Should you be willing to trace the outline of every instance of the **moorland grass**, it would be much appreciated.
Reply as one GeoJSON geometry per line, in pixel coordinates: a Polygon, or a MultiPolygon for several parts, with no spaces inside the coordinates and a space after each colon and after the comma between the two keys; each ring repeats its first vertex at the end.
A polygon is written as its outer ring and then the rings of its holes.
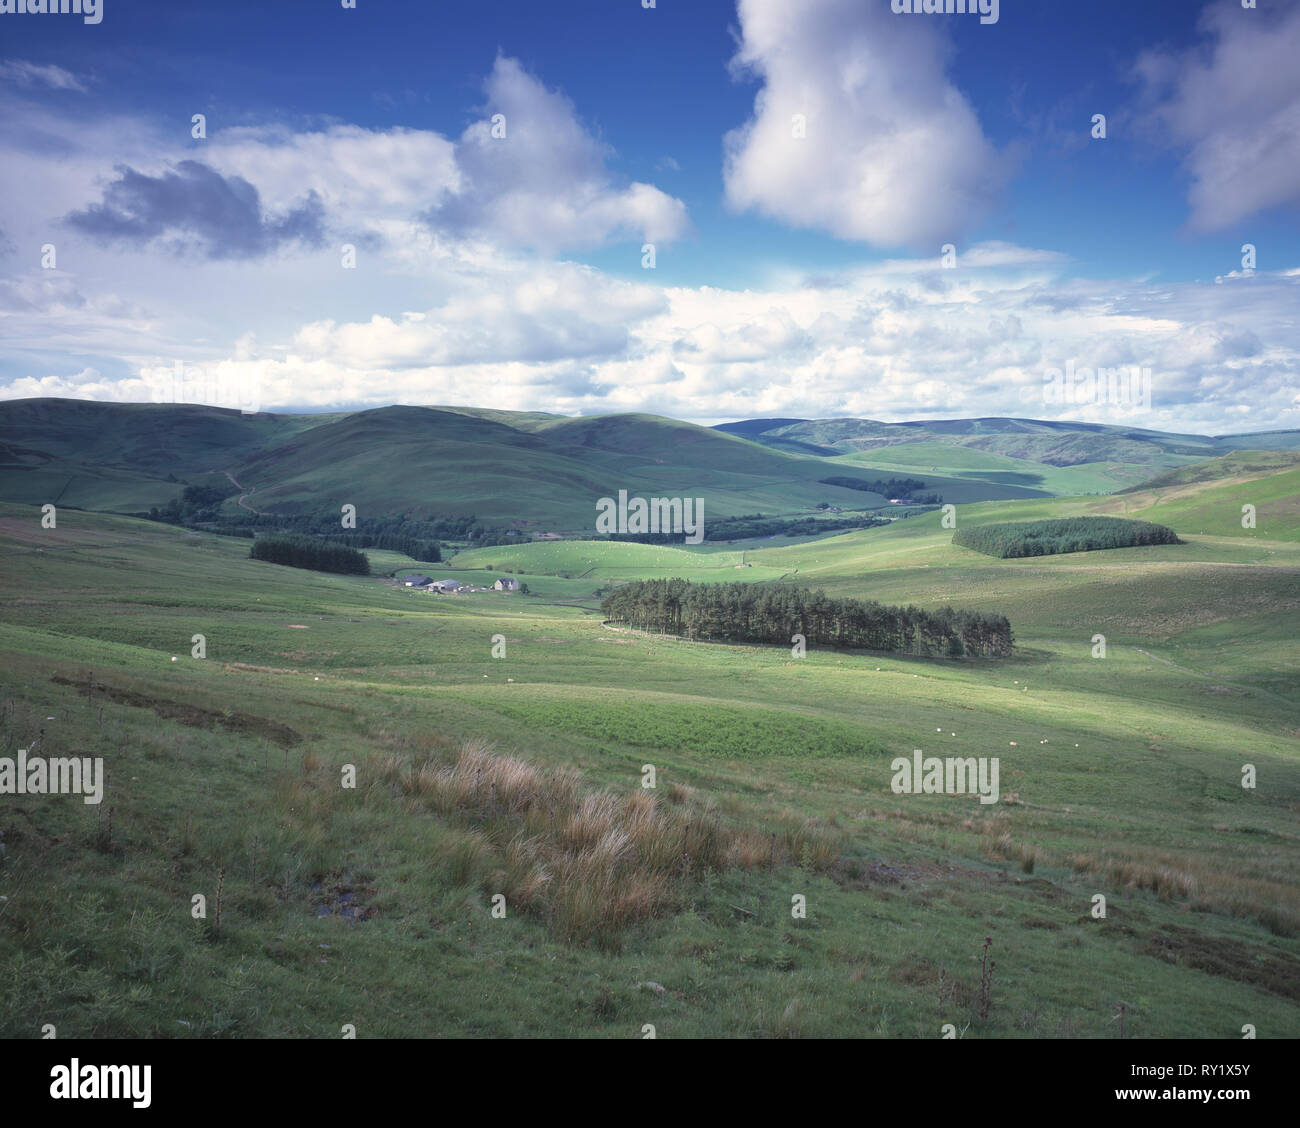
{"type": "MultiPolygon", "coordinates": [[[[933,606],[995,602],[1017,628],[1018,656],[988,664],[695,643],[621,635],[602,627],[594,590],[607,580],[535,576],[552,594],[435,598],[397,589],[380,577],[319,576],[247,560],[247,544],[108,516],[64,514],[47,537],[34,507],[0,506],[0,756],[43,736],[49,749],[105,757],[110,783],[101,811],[70,797],[0,797],[0,980],[4,1035],[34,1037],[49,1022],[64,1036],[335,1036],[346,1021],[362,1036],[639,1036],[645,1022],[667,1037],[934,1036],[950,1020],[967,1036],[1116,1036],[1116,1005],[1126,1003],[1125,1037],[1234,1037],[1248,1020],[1267,1038],[1297,1031],[1297,763],[1296,545],[1191,535],[1184,547],[1119,550],[1042,562],[984,560],[962,567],[936,516],[754,556],[849,596],[933,606]],[[893,795],[888,761],[915,748],[1002,757],[1003,802],[989,809],[965,797],[893,795]],[[221,927],[190,917],[192,895],[221,888],[221,927]],[[998,968],[982,1015],[979,960],[986,935],[998,968]],[[207,635],[207,659],[189,657],[193,633],[207,635]],[[1244,763],[1256,767],[1257,788],[1240,787],[1244,763]],[[1105,659],[1091,656],[1098,630],[1110,641],[1105,659]],[[640,786],[647,762],[658,772],[653,793],[640,786]],[[1090,915],[1096,894],[1108,898],[1105,920],[1090,915]]],[[[1069,515],[1091,503],[1077,500],[962,507],[959,521],[1069,515]]]]}

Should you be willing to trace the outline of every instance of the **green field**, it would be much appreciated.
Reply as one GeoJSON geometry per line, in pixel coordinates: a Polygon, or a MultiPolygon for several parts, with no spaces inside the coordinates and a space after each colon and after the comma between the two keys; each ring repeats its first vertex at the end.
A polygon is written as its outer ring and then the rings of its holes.
{"type": "Polygon", "coordinates": [[[492,568],[499,572],[518,573],[525,576],[539,574],[598,580],[642,578],[665,575],[718,582],[774,580],[788,574],[790,570],[779,566],[758,563],[754,552],[744,551],[747,566],[741,567],[742,551],[711,546],[685,547],[599,541],[553,541],[478,549],[458,553],[450,563],[457,568],[492,568]]]}
{"type": "Polygon", "coordinates": [[[1106,513],[1171,524],[1188,544],[1000,561],[954,547],[938,512],[810,543],[739,551],[570,541],[474,550],[438,566],[372,552],[372,577],[327,576],[248,560],[248,543],[131,519],[60,508],[56,530],[42,530],[37,506],[0,504],[0,756],[31,746],[106,759],[110,784],[99,808],[71,796],[0,796],[0,1034],[32,1038],[48,1022],[63,1036],[323,1036],[353,1022],[362,1036],[639,1036],[647,1022],[662,1036],[936,1036],[949,1021],[966,1037],[1115,1037],[1121,1004],[1127,1037],[1236,1037],[1247,1022],[1264,1038],[1300,1034],[1300,650],[1300,542],[1293,519],[1295,487],[1285,472],[1244,483],[1212,479],[1181,500],[1161,493],[996,501],[958,507],[959,524],[1106,513]],[[676,641],[602,626],[597,591],[625,579],[673,575],[709,582],[790,579],[838,596],[1004,612],[1017,632],[1017,657],[976,662],[676,641]],[[1000,758],[1001,802],[890,791],[891,760],[924,753],[1000,758]],[[406,569],[488,585],[503,571],[526,580],[532,592],[432,596],[398,587],[385,573],[406,569]],[[998,967],[981,1020],[979,954],[987,935],[998,967]],[[1233,528],[1239,499],[1258,498],[1258,529],[1233,528]],[[208,897],[208,919],[191,918],[193,894],[208,897]],[[191,657],[193,635],[205,635],[206,658],[191,657]]]}
{"type": "MultiPolygon", "coordinates": [[[[958,503],[985,499],[989,496],[968,495],[974,483],[1020,487],[1056,495],[1107,493],[1148,479],[1152,475],[1150,466],[1120,462],[1087,462],[1063,467],[960,445],[918,441],[844,455],[837,461],[892,474],[921,476],[930,488],[941,490],[945,499],[958,503]]],[[[1170,456],[1169,461],[1175,464],[1194,461],[1191,457],[1170,456]]]]}

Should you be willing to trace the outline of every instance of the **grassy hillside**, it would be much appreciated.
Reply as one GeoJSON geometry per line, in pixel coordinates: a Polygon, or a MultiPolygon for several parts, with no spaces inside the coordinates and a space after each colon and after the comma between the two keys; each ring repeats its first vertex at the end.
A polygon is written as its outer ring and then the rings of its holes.
{"type": "Polygon", "coordinates": [[[1295,468],[1300,462],[1300,452],[1264,450],[1237,450],[1223,456],[1196,462],[1151,478],[1119,492],[1127,493],[1230,479],[1261,476],[1295,468]]]}
{"type": "Polygon", "coordinates": [[[1178,526],[1203,535],[1289,541],[1300,540],[1300,455],[1294,452],[1244,451],[1185,467],[1118,494],[1108,502],[1108,509],[1118,515],[1140,517],[1178,526]],[[1254,506],[1254,528],[1243,528],[1243,506],[1254,506]]]}
{"type": "Polygon", "coordinates": [[[340,417],[327,415],[243,414],[236,410],[186,404],[120,404],[58,399],[31,399],[0,403],[0,497],[32,504],[52,503],[94,509],[141,511],[180,495],[182,480],[202,477],[233,464],[252,452],[340,417]]]}
{"type": "Polygon", "coordinates": [[[811,506],[821,499],[862,506],[862,493],[817,484],[823,464],[793,458],[701,428],[648,417],[613,417],[597,421],[565,420],[523,432],[489,420],[431,409],[395,407],[357,414],[312,431],[245,462],[235,472],[241,483],[257,486],[256,506],[276,512],[304,511],[320,505],[357,504],[359,512],[408,512],[419,517],[450,513],[544,527],[593,528],[596,499],[627,489],[632,495],[704,497],[706,514],[723,515],[811,506]]]}
{"type": "MultiPolygon", "coordinates": [[[[110,758],[110,796],[99,810],[65,798],[2,805],[0,952],[7,1000],[0,1032],[20,1035],[49,1020],[71,1035],[330,1035],[344,1014],[369,1036],[577,1034],[636,1038],[647,1021],[663,1036],[935,1035],[944,1020],[981,1035],[1110,1037],[1121,1000],[1131,1035],[1231,1036],[1246,1013],[1264,1036],[1295,1031],[1300,953],[1294,813],[1300,803],[1300,673],[1294,648],[1300,547],[1235,539],[1153,549],[957,567],[937,514],[807,545],[749,553],[757,568],[733,571],[730,554],[627,544],[539,544],[461,554],[450,574],[491,580],[471,564],[588,572],[583,579],[530,578],[544,593],[430,597],[372,578],[321,576],[247,560],[247,544],[114,517],[68,512],[48,531],[31,508],[0,509],[2,735],[10,751],[44,728],[48,745],[110,758]],[[602,629],[592,598],[610,576],[680,571],[687,564],[745,578],[790,572],[846,594],[933,606],[986,606],[1008,613],[1020,639],[1020,657],[992,665],[815,652],[798,662],[780,648],[679,643],[602,629]],[[891,793],[889,760],[917,748],[1001,757],[1003,803],[891,793]],[[553,809],[626,826],[636,847],[621,863],[582,853],[529,813],[525,780],[553,809]],[[977,954],[987,934],[998,964],[988,1021],[979,1021],[977,954]],[[222,881],[221,927],[189,919],[191,893],[214,894],[222,881]],[[682,870],[653,861],[659,837],[700,861],[682,870]],[[1252,793],[1237,785],[1247,759],[1265,782],[1252,793]],[[358,788],[339,788],[341,765],[358,765],[358,788]],[[490,895],[507,890],[506,919],[490,916],[490,895]],[[1089,917],[1094,893],[1108,896],[1108,919],[1089,917]],[[1096,631],[1111,640],[1105,660],[1090,657],[1096,631]],[[639,788],[644,763],[659,772],[654,793],[639,788]],[[194,633],[206,634],[207,658],[189,657],[194,633]],[[807,918],[790,917],[793,893],[807,897],[807,918]]],[[[962,506],[961,521],[1061,514],[1096,499],[962,506]]]]}
{"type": "MultiPolygon", "coordinates": [[[[594,527],[596,499],[627,489],[632,495],[704,497],[707,514],[719,516],[764,512],[808,512],[819,503],[857,508],[884,499],[817,483],[827,473],[822,460],[787,454],[706,428],[650,416],[612,416],[583,419],[489,410],[392,407],[341,415],[301,416],[254,415],[185,405],[117,405],[35,399],[0,406],[0,497],[37,505],[49,502],[92,509],[141,513],[178,495],[185,482],[239,483],[245,508],[293,516],[355,504],[361,516],[476,516],[485,521],[547,529],[580,530],[594,527]]],[[[241,509],[233,484],[228,512],[241,509]]]]}
{"type": "Polygon", "coordinates": [[[839,419],[806,421],[766,431],[756,437],[761,441],[798,439],[849,451],[914,442],[932,442],[973,447],[1027,460],[1065,466],[1097,461],[1160,462],[1172,455],[1208,457],[1218,452],[1213,439],[1207,436],[1175,435],[1135,428],[1077,422],[1003,418],[916,421],[888,425],[872,420],[839,419]]]}
{"type": "MultiPolygon", "coordinates": [[[[26,400],[0,404],[0,499],[136,514],[166,504],[189,483],[230,489],[226,512],[333,513],[351,503],[363,518],[477,516],[481,521],[539,531],[573,532],[593,529],[596,499],[627,489],[631,495],[704,497],[707,517],[811,513],[818,504],[854,509],[885,503],[878,495],[822,484],[820,479],[869,470],[884,476],[920,476],[951,504],[1107,492],[1221,453],[1220,440],[1087,424],[995,419],[886,424],[865,420],[758,420],[707,428],[647,414],[570,418],[542,413],[470,408],[394,407],[332,415],[257,415],[184,404],[115,405],[63,400],[26,400]]],[[[1275,433],[1266,442],[1283,445],[1288,433],[1275,433]]]]}
{"type": "MultiPolygon", "coordinates": [[[[1300,546],[1201,537],[1178,549],[1131,550],[960,567],[937,516],[746,557],[846,594],[928,606],[989,606],[1012,618],[1021,653],[1007,662],[973,663],[676,642],[603,629],[591,600],[607,573],[674,570],[688,559],[727,569],[728,554],[608,543],[584,579],[535,578],[549,593],[430,597],[372,578],[315,575],[247,560],[247,544],[120,518],[67,512],[47,531],[32,508],[0,506],[0,733],[10,754],[44,728],[47,747],[109,758],[110,793],[98,810],[69,797],[1,801],[0,964],[6,999],[0,1033],[25,1036],[49,1021],[65,1035],[335,1036],[342,1015],[367,1036],[588,1035],[637,1038],[647,1021],[668,1036],[934,1036],[947,1020],[976,1035],[1112,1037],[1121,1001],[1129,1036],[1235,1036],[1245,1014],[1264,1038],[1296,1030],[1300,955],[1295,812],[1300,805],[1300,670],[1295,650],[1300,546]],[[889,759],[913,750],[1001,758],[1002,803],[891,793],[889,759]],[[566,836],[622,827],[633,844],[619,861],[566,836]],[[978,955],[987,935],[997,964],[987,1021],[978,1019],[978,955]],[[222,883],[221,927],[189,918],[192,893],[214,896],[222,883]],[[1255,792],[1238,786],[1245,761],[1260,772],[1255,792]],[[506,919],[491,917],[491,895],[507,891],[506,919]],[[1108,897],[1107,920],[1089,916],[1094,893],[1108,897]],[[339,787],[343,764],[357,765],[358,787],[339,787]],[[189,657],[193,634],[206,635],[207,658],[189,657]],[[1098,630],[1111,643],[1106,659],[1090,656],[1098,630]],[[791,917],[791,895],[807,897],[807,918],[791,917]],[[658,771],[655,791],[640,788],[645,763],[658,771]]],[[[959,521],[1057,516],[1096,500],[962,506],[959,521]]],[[[536,545],[533,565],[572,570],[578,545],[536,545]]],[[[491,580],[458,557],[454,575],[491,580]]]]}
{"type": "MultiPolygon", "coordinates": [[[[667,575],[712,582],[749,582],[778,579],[788,573],[786,569],[761,565],[741,568],[742,550],[704,551],[700,548],[644,545],[621,542],[587,541],[557,541],[479,549],[458,553],[450,563],[456,568],[493,568],[497,571],[527,575],[546,574],[597,580],[667,575]]],[[[757,558],[754,553],[745,551],[746,563],[757,558]]]]}
{"type": "MultiPolygon", "coordinates": [[[[926,457],[937,467],[964,469],[974,466],[996,469],[959,453],[931,453],[936,445],[962,448],[1047,467],[1089,468],[1091,478],[1082,475],[1064,489],[1048,487],[1048,493],[1103,492],[1155,472],[1214,457],[1230,450],[1251,447],[1292,450],[1300,449],[1300,431],[1231,436],[1178,435],[1127,426],[1008,418],[983,418],[889,423],[858,419],[802,420],[755,420],[721,426],[728,431],[783,450],[801,444],[810,452],[856,454],[872,465],[910,465],[912,456],[907,449],[915,444],[927,448],[926,457]],[[1100,490],[1092,487],[1101,474],[1100,490]]],[[[1016,473],[1035,473],[1021,467],[1016,473]]]]}
{"type": "Polygon", "coordinates": [[[1066,466],[1058,466],[967,446],[934,442],[916,442],[842,455],[840,461],[889,473],[920,475],[956,503],[993,499],[992,486],[1014,486],[1042,493],[1061,495],[1107,493],[1150,478],[1150,467],[1147,463],[1092,462],[1066,466]],[[974,488],[986,491],[982,496],[965,496],[974,488]],[[949,478],[966,480],[949,483],[949,478]]]}
{"type": "Polygon", "coordinates": [[[555,420],[565,418],[554,413],[540,412],[522,412],[496,409],[447,405],[423,405],[439,411],[456,413],[507,425],[517,430],[530,431],[555,420]]]}

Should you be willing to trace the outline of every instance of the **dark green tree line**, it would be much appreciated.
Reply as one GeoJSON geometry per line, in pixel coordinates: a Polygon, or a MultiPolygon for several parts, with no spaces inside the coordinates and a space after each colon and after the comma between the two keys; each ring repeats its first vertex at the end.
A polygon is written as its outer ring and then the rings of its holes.
{"type": "Polygon", "coordinates": [[[789,645],[794,634],[802,634],[808,644],[922,655],[998,657],[1009,655],[1015,643],[1009,621],[1001,615],[944,608],[936,611],[827,597],[824,593],[790,585],[698,584],[680,579],[629,582],[607,595],[601,604],[606,617],[640,630],[660,631],[695,639],[789,645]]]}
{"type": "Polygon", "coordinates": [[[365,554],[353,548],[318,538],[290,536],[257,537],[250,549],[250,558],[288,566],[326,572],[363,575],[370,574],[369,562],[365,554]]]}
{"type": "Polygon", "coordinates": [[[835,476],[819,480],[820,483],[856,490],[877,493],[887,498],[904,498],[927,504],[940,504],[942,495],[936,493],[921,493],[925,488],[925,481],[907,478],[870,480],[845,476],[835,476]]]}

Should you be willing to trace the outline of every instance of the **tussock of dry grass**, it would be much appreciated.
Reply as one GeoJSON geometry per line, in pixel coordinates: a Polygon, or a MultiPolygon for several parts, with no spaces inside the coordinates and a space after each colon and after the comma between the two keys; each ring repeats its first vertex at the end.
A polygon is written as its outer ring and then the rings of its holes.
{"type": "Polygon", "coordinates": [[[583,788],[575,772],[542,770],[518,758],[496,754],[485,741],[468,741],[452,763],[408,759],[395,752],[384,753],[371,761],[372,778],[406,796],[409,804],[466,822],[471,828],[442,860],[453,882],[480,886],[488,894],[503,893],[510,909],[544,915],[556,933],[567,940],[615,944],[620,931],[665,911],[677,898],[687,880],[744,860],[728,857],[734,835],[724,831],[716,812],[693,800],[693,792],[682,787],[664,803],[651,791],[639,790],[623,795],[583,788]]]}
{"type": "Polygon", "coordinates": [[[1076,854],[1054,861],[1036,846],[1015,841],[1010,833],[1011,819],[1006,813],[999,813],[979,820],[967,819],[962,828],[979,834],[983,853],[993,861],[1018,861],[1023,872],[1031,875],[1038,864],[1065,864],[1076,874],[1111,889],[1154,894],[1159,900],[1185,902],[1196,911],[1225,913],[1243,919],[1255,918],[1277,936],[1293,936],[1300,932],[1300,896],[1286,873],[1270,871],[1259,859],[1250,864],[1253,874],[1237,859],[1226,856],[1135,852],[1076,854]]]}
{"type": "Polygon", "coordinates": [[[544,770],[516,757],[497,754],[487,741],[464,742],[452,762],[440,761],[426,748],[413,757],[391,750],[374,756],[363,776],[376,788],[400,794],[411,812],[432,811],[461,823],[466,828],[440,860],[452,882],[506,895],[508,909],[543,915],[557,935],[569,941],[616,945],[622,930],[669,910],[706,871],[792,864],[818,870],[828,870],[840,855],[841,833],[786,814],[776,830],[725,827],[716,805],[693,788],[674,783],[662,800],[655,791],[640,789],[623,794],[585,788],[576,772],[544,770]]]}
{"type": "Polygon", "coordinates": [[[1272,880],[1243,873],[1241,864],[1229,858],[1155,855],[1149,858],[1126,854],[1121,856],[1080,854],[1069,861],[1074,872],[1127,891],[1139,890],[1153,893],[1162,900],[1184,900],[1198,911],[1223,912],[1236,917],[1256,919],[1276,935],[1293,936],[1300,932],[1300,898],[1294,886],[1281,880],[1272,880]]]}
{"type": "Polygon", "coordinates": [[[1156,855],[1149,858],[1126,854],[1121,856],[1078,854],[1068,860],[1075,873],[1125,891],[1146,891],[1165,901],[1186,900],[1195,911],[1220,912],[1240,918],[1255,918],[1277,936],[1293,936],[1300,932],[1300,895],[1289,882],[1252,876],[1243,872],[1240,862],[1211,856],[1200,857],[1156,855]]]}

